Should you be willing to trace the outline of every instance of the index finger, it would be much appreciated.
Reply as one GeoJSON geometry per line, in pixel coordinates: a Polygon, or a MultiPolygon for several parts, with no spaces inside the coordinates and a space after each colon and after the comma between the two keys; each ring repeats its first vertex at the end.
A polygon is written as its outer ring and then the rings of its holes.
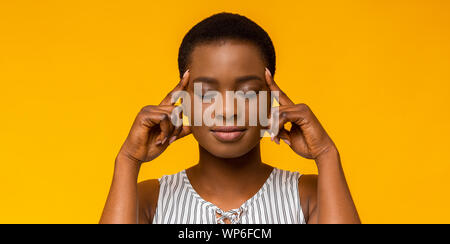
{"type": "Polygon", "coordinates": [[[279,104],[282,105],[294,105],[294,103],[278,86],[273,79],[273,78],[269,70],[266,67],[265,72],[266,83],[271,91],[278,91],[279,93],[279,104]]]}
{"type": "Polygon", "coordinates": [[[189,79],[189,70],[186,70],[182,78],[175,88],[167,94],[165,98],[163,99],[159,105],[172,105],[177,101],[172,102],[172,96],[175,92],[180,91],[185,89],[188,83],[189,79]]]}

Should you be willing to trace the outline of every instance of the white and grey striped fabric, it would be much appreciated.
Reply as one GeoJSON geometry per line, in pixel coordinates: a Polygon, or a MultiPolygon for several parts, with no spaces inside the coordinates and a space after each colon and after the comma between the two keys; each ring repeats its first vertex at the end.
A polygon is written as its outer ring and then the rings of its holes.
{"type": "Polygon", "coordinates": [[[227,211],[223,211],[213,204],[203,199],[193,188],[184,170],[172,175],[165,175],[159,178],[160,188],[157,206],[155,215],[153,219],[153,224],[209,224],[224,223],[224,219],[229,219],[230,223],[251,224],[304,224],[305,220],[300,203],[300,199],[298,191],[298,181],[301,176],[299,172],[292,172],[274,168],[269,177],[257,193],[251,198],[246,201],[240,208],[227,211]]]}

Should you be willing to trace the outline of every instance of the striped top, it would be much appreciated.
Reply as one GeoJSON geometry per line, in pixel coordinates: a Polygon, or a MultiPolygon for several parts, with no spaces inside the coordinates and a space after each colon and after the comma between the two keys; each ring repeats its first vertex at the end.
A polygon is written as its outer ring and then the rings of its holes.
{"type": "Polygon", "coordinates": [[[165,175],[158,179],[160,184],[159,194],[156,211],[153,220],[153,224],[210,224],[225,223],[224,219],[228,219],[230,223],[241,224],[304,224],[305,220],[300,203],[300,198],[298,188],[298,181],[301,176],[299,172],[292,172],[274,168],[266,181],[254,196],[247,200],[239,208],[230,210],[225,212],[212,203],[205,200],[194,190],[184,170],[172,175],[165,175]]]}

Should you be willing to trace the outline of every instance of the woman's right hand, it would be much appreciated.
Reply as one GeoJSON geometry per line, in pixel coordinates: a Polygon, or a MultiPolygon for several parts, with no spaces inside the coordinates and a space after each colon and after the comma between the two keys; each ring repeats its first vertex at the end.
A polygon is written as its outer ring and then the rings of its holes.
{"type": "Polygon", "coordinates": [[[158,106],[151,105],[147,106],[142,109],[137,116],[127,137],[119,153],[118,157],[125,157],[134,161],[139,164],[150,161],[156,158],[174,141],[191,133],[190,127],[182,125],[178,127],[174,126],[171,121],[171,115],[172,111],[175,107],[171,100],[173,94],[177,91],[185,90],[189,80],[189,69],[184,74],[181,80],[177,85],[163,100],[158,106]]]}

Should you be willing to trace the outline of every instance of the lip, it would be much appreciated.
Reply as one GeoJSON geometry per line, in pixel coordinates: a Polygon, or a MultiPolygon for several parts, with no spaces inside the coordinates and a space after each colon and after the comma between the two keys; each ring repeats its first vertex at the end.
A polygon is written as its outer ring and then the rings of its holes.
{"type": "Polygon", "coordinates": [[[239,140],[245,133],[247,129],[245,127],[231,126],[224,126],[222,127],[215,127],[211,129],[212,134],[213,134],[216,139],[222,142],[234,142],[239,140]]]}

